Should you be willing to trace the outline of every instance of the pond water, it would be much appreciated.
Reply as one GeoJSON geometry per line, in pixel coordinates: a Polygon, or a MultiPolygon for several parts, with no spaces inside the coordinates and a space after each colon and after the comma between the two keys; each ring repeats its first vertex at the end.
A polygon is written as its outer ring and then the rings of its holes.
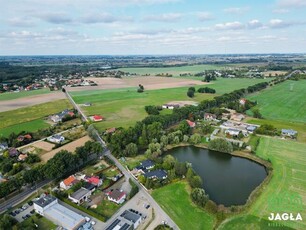
{"type": "Polygon", "coordinates": [[[205,149],[192,146],[180,147],[169,150],[166,154],[171,154],[181,162],[188,162],[192,163],[192,167],[195,171],[203,180],[203,187],[210,198],[212,200],[218,204],[222,204],[227,207],[233,205],[241,205],[245,204],[250,194],[265,178],[267,174],[265,167],[248,159],[232,156],[230,154],[222,153],[205,149]]]}

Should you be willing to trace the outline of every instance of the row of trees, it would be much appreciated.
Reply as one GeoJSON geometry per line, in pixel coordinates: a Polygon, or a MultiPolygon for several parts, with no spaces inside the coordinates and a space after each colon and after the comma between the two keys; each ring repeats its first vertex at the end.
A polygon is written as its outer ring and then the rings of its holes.
{"type": "Polygon", "coordinates": [[[96,154],[102,152],[102,146],[97,142],[87,141],[84,146],[77,148],[74,154],[65,150],[59,152],[44,165],[40,164],[36,166],[29,170],[24,171],[24,173],[17,176],[11,179],[5,183],[0,183],[0,198],[5,197],[13,191],[18,190],[25,184],[32,184],[47,178],[50,179],[55,179],[63,177],[68,175],[68,174],[78,170],[85,164],[90,160],[95,159],[93,154],[96,154]]]}
{"type": "Polygon", "coordinates": [[[159,111],[163,110],[162,109],[162,107],[160,106],[156,106],[148,105],[150,106],[145,106],[145,111],[150,115],[159,115],[159,111]]]}
{"type": "Polygon", "coordinates": [[[216,90],[208,87],[203,87],[205,88],[199,88],[198,91],[200,93],[208,93],[215,94],[216,92],[216,90]]]}

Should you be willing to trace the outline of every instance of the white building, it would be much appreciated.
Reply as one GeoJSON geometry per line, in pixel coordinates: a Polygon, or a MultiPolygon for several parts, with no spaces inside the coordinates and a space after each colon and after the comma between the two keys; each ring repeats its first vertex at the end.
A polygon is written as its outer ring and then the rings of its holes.
{"type": "Polygon", "coordinates": [[[125,201],[126,197],[126,193],[117,189],[112,191],[111,191],[107,193],[108,197],[108,201],[109,200],[118,204],[122,204],[125,201]]]}
{"type": "Polygon", "coordinates": [[[55,135],[48,137],[47,140],[54,143],[60,143],[64,141],[65,139],[63,136],[56,134],[55,135]]]}
{"type": "Polygon", "coordinates": [[[65,207],[59,204],[57,198],[54,197],[50,195],[41,198],[35,201],[34,202],[34,208],[35,212],[45,217],[54,223],[68,230],[76,230],[86,222],[84,217],[65,207]]]}

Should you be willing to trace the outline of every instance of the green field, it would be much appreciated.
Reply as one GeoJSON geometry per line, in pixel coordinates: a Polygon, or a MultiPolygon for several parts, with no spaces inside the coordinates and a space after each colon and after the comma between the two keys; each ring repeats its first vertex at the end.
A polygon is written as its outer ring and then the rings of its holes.
{"type": "MultiPolygon", "coordinates": [[[[280,212],[294,213],[295,215],[299,212],[303,216],[303,221],[278,221],[278,222],[294,229],[306,229],[306,167],[306,144],[292,141],[281,140],[274,138],[262,137],[257,150],[257,155],[261,158],[272,161],[273,171],[273,175],[271,180],[268,185],[264,188],[262,193],[256,201],[251,206],[250,210],[248,210],[246,216],[236,216],[227,221],[219,228],[222,229],[246,229],[269,229],[267,225],[265,228],[259,227],[266,223],[259,220],[267,220],[271,212],[275,213],[280,212]],[[289,202],[283,197],[288,194],[291,197],[298,196],[302,198],[303,203],[302,207],[289,202]],[[274,203],[275,199],[280,199],[281,203],[274,203]],[[249,228],[249,221],[253,225],[249,228]]],[[[286,229],[282,227],[274,229],[286,229]]]]}
{"type": "Polygon", "coordinates": [[[5,112],[0,113],[0,117],[1,121],[0,126],[0,134],[7,135],[12,132],[18,132],[22,128],[27,128],[32,129],[28,131],[35,131],[42,128],[45,128],[47,124],[41,119],[47,116],[61,111],[67,108],[71,108],[71,105],[67,99],[60,100],[41,104],[33,106],[5,112]]]}
{"type": "MultiPolygon", "coordinates": [[[[137,93],[135,88],[124,89],[104,90],[87,91],[71,92],[71,95],[78,104],[89,102],[93,103],[93,106],[89,107],[83,107],[83,109],[87,115],[98,114],[105,116],[106,120],[96,124],[97,128],[101,130],[112,127],[128,127],[133,125],[147,116],[144,107],[147,105],[160,105],[172,101],[194,101],[199,102],[205,99],[211,99],[216,95],[208,94],[204,94],[196,93],[194,98],[190,98],[186,95],[188,87],[179,87],[181,88],[176,88],[153,90],[148,90],[143,93],[137,93]]],[[[252,85],[259,82],[266,81],[262,79],[222,79],[222,77],[208,86],[217,89],[217,94],[221,94],[252,85]]],[[[196,90],[202,86],[195,86],[196,90]]],[[[168,111],[164,113],[170,112],[168,111]]]]}
{"type": "Polygon", "coordinates": [[[50,93],[51,91],[48,89],[41,89],[37,90],[27,91],[23,91],[16,93],[18,92],[11,92],[0,94],[0,101],[9,100],[17,99],[19,98],[31,96],[37,95],[50,93]]]}
{"type": "Polygon", "coordinates": [[[46,128],[50,126],[42,119],[37,119],[32,121],[31,121],[13,125],[0,129],[0,136],[5,136],[5,137],[9,136],[12,132],[18,133],[22,131],[34,132],[40,129],[46,128]]]}
{"type": "Polygon", "coordinates": [[[163,187],[155,190],[151,193],[153,197],[166,212],[182,230],[213,229],[215,218],[211,215],[201,209],[197,207],[193,204],[187,191],[188,184],[185,182],[178,182],[163,187]]]}
{"type": "Polygon", "coordinates": [[[286,121],[293,122],[302,122],[306,123],[306,99],[306,80],[301,80],[299,81],[287,81],[255,94],[248,97],[247,98],[254,101],[255,99],[258,103],[258,107],[264,118],[276,120],[286,121]],[[293,87],[291,92],[291,87],[293,87]]]}
{"type": "Polygon", "coordinates": [[[124,68],[118,69],[124,72],[135,73],[139,75],[143,75],[148,74],[152,75],[164,73],[172,74],[174,76],[179,76],[179,74],[185,73],[189,73],[193,74],[201,72],[206,70],[210,70],[225,69],[227,66],[230,67],[230,65],[206,65],[202,64],[204,65],[194,65],[178,67],[158,67],[154,68],[154,67],[134,68],[124,68]]]}

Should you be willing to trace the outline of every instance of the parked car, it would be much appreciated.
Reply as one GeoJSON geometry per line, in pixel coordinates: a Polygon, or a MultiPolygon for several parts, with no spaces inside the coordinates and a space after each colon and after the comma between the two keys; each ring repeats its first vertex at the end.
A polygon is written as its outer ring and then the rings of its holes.
{"type": "Polygon", "coordinates": [[[26,204],[22,206],[22,209],[25,210],[30,206],[27,204],[26,204]]]}
{"type": "Polygon", "coordinates": [[[29,218],[32,216],[30,214],[26,214],[26,217],[29,218]]]}
{"type": "Polygon", "coordinates": [[[150,207],[150,205],[148,205],[144,208],[149,209],[150,207]]]}
{"type": "Polygon", "coordinates": [[[24,220],[28,218],[26,216],[22,216],[22,220],[23,218],[24,220]]]}
{"type": "Polygon", "coordinates": [[[86,222],[88,222],[92,219],[86,216],[85,217],[86,222]]]}
{"type": "Polygon", "coordinates": [[[29,201],[28,204],[30,206],[34,205],[33,204],[33,201],[29,201]]]}
{"type": "Polygon", "coordinates": [[[91,221],[91,225],[95,226],[94,225],[97,223],[95,221],[91,221]]]}
{"type": "Polygon", "coordinates": [[[9,213],[11,216],[16,216],[15,211],[14,213],[13,211],[9,213]]]}
{"type": "Polygon", "coordinates": [[[15,212],[16,215],[20,213],[19,209],[16,209],[15,212]]]}
{"type": "Polygon", "coordinates": [[[35,213],[35,210],[31,210],[30,213],[33,214],[35,213]]]}

